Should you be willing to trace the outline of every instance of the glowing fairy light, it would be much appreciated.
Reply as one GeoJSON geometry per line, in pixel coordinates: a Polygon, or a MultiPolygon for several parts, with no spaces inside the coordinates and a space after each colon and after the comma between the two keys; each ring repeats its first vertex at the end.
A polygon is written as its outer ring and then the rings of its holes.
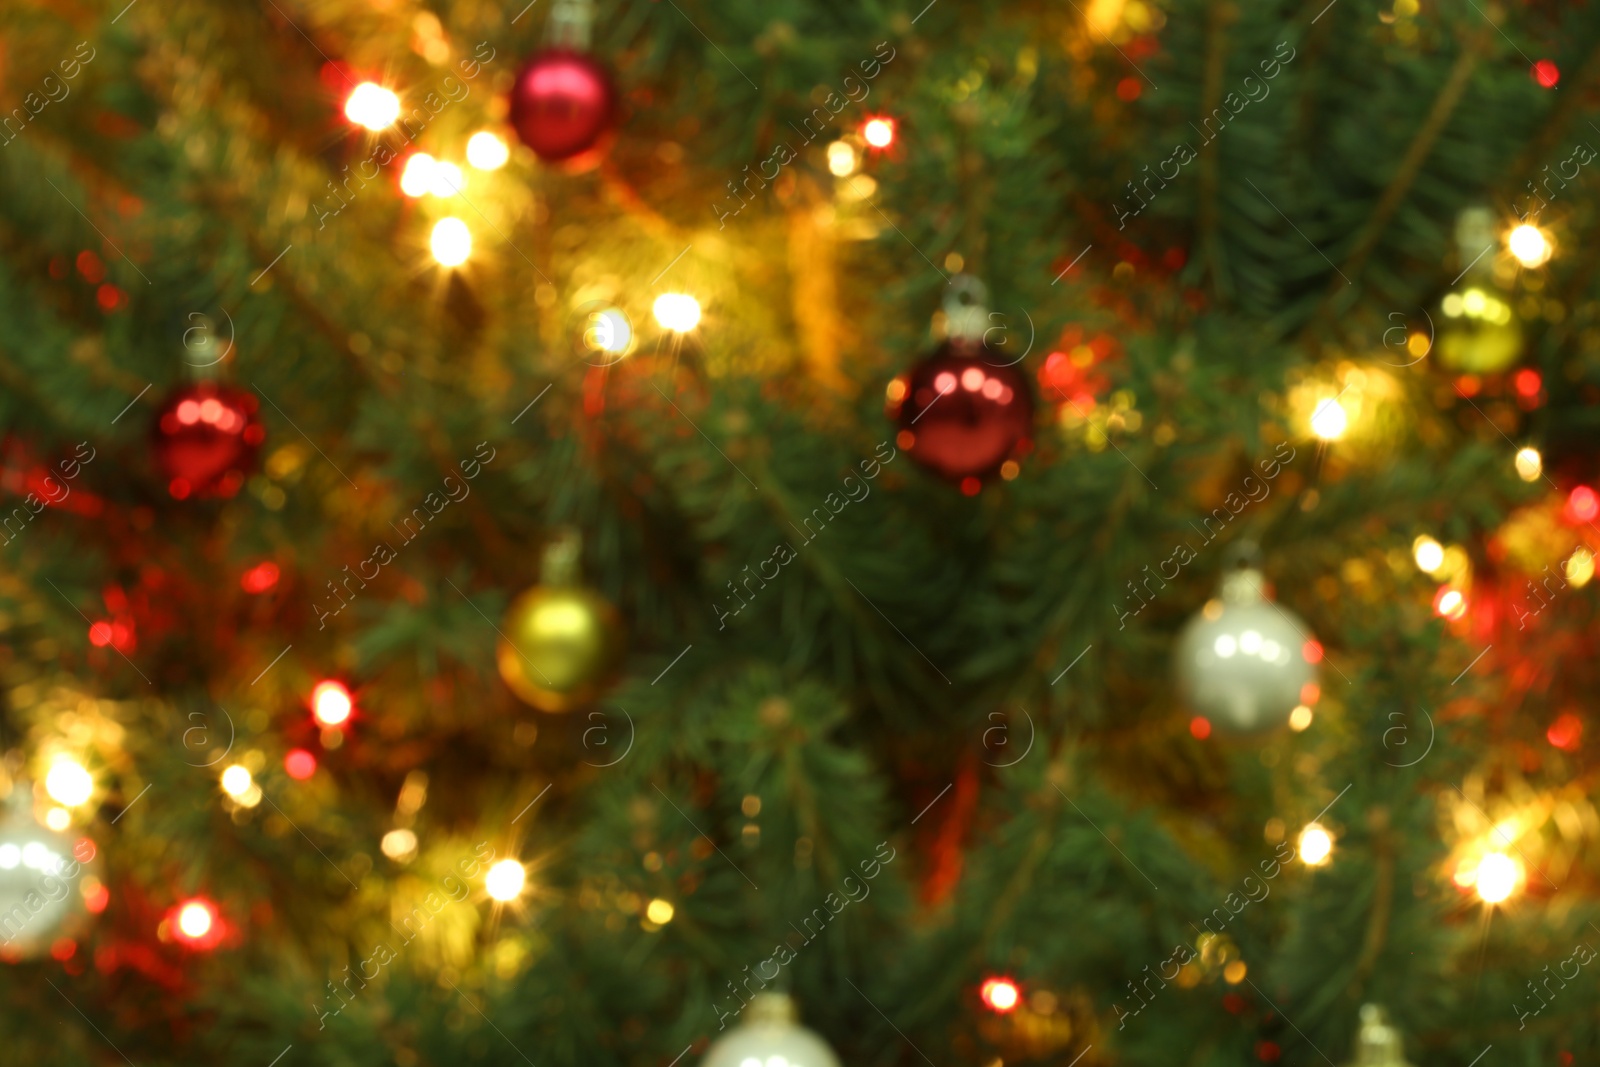
{"type": "Polygon", "coordinates": [[[401,174],[400,185],[402,192],[408,197],[419,198],[425,195],[432,189],[437,161],[430,154],[419,152],[408,157],[401,174]]]}
{"type": "Polygon", "coordinates": [[[871,118],[862,127],[861,134],[866,143],[874,148],[881,149],[886,148],[893,143],[896,131],[893,120],[885,118],[871,118]]]}
{"type": "Polygon", "coordinates": [[[507,859],[494,864],[486,874],[486,890],[491,898],[500,902],[508,902],[515,899],[523,890],[526,878],[526,870],[519,861],[507,859]]]}
{"type": "Polygon", "coordinates": [[[1020,1000],[1020,992],[1018,986],[1008,978],[989,978],[980,985],[980,997],[986,1006],[998,1013],[1008,1013],[1016,1008],[1020,1000]]]}
{"type": "Polygon", "coordinates": [[[393,124],[399,116],[401,108],[399,97],[392,91],[372,82],[364,82],[355,87],[345,103],[345,115],[352,122],[374,132],[382,130],[393,124]]]}
{"type": "Polygon", "coordinates": [[[1502,852],[1489,852],[1481,859],[1476,868],[1475,887],[1480,899],[1489,904],[1499,904],[1512,896],[1522,879],[1522,868],[1516,861],[1502,852]]]}
{"type": "Polygon", "coordinates": [[[1313,822],[1305,827],[1301,832],[1298,839],[1298,850],[1300,858],[1306,865],[1314,867],[1324,865],[1330,860],[1333,843],[1332,836],[1320,824],[1313,822]]]}
{"type": "Polygon", "coordinates": [[[59,757],[52,764],[45,778],[45,789],[50,797],[68,808],[80,806],[89,800],[94,788],[93,778],[81,763],[68,757],[59,757]]]}
{"type": "Polygon", "coordinates": [[[348,719],[353,709],[353,702],[349,691],[342,683],[332,680],[325,680],[318,683],[313,690],[311,700],[314,715],[318,722],[325,726],[338,726],[348,719]]]}
{"type": "Polygon", "coordinates": [[[480,131],[469,139],[466,148],[467,159],[470,165],[479,170],[492,171],[504,165],[509,159],[509,148],[504,140],[490,131],[480,131]]]}
{"type": "Polygon", "coordinates": [[[1413,546],[1413,557],[1419,569],[1428,574],[1436,574],[1443,565],[1445,556],[1443,546],[1434,539],[1426,535],[1416,537],[1413,546]]]}
{"type": "Polygon", "coordinates": [[[241,797],[248,793],[253,783],[251,772],[241,764],[235,764],[226,768],[221,776],[220,784],[225,792],[230,796],[236,799],[241,797]]]}
{"type": "Polygon", "coordinates": [[[665,293],[655,299],[652,310],[655,318],[663,328],[679,333],[687,333],[697,326],[701,317],[701,306],[694,297],[680,293],[665,293]]]}
{"type": "Polygon", "coordinates": [[[438,222],[433,229],[430,240],[431,252],[438,263],[446,267],[456,267],[465,262],[471,254],[472,242],[471,232],[462,220],[454,217],[446,217],[438,222]]]}
{"type": "Polygon", "coordinates": [[[1515,454],[1515,468],[1518,475],[1523,481],[1532,482],[1538,480],[1542,473],[1542,457],[1538,449],[1531,447],[1523,447],[1515,454]]]}
{"type": "Polygon", "coordinates": [[[1512,228],[1507,237],[1507,246],[1512,255],[1522,267],[1533,269],[1544,265],[1553,255],[1553,247],[1546,233],[1535,225],[1525,223],[1512,228]]]}
{"type": "Polygon", "coordinates": [[[1310,419],[1311,430],[1317,437],[1325,441],[1333,441],[1343,437],[1348,427],[1348,414],[1335,397],[1320,402],[1314,410],[1310,419]]]}

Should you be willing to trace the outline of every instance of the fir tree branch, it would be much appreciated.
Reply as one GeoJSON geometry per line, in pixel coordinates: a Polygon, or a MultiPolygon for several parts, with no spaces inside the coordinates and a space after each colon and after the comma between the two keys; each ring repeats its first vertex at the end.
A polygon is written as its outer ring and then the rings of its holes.
{"type": "Polygon", "coordinates": [[[1392,178],[1364,224],[1352,249],[1329,286],[1328,294],[1306,328],[1305,335],[1313,334],[1336,312],[1339,306],[1358,294],[1353,284],[1380,240],[1383,230],[1409,192],[1427,158],[1464,95],[1483,52],[1487,49],[1492,31],[1487,29],[1470,37],[1437,94],[1427,116],[1415,134],[1392,178]]]}
{"type": "MultiPolygon", "coordinates": [[[[1220,154],[1215,151],[1201,152],[1197,177],[1198,189],[1197,225],[1204,273],[1210,276],[1219,300],[1225,305],[1233,295],[1233,287],[1226,271],[1218,232],[1219,216],[1220,154]]],[[[1213,0],[1208,9],[1206,32],[1206,49],[1199,119],[1203,128],[1206,119],[1221,103],[1230,40],[1227,28],[1238,18],[1238,9],[1233,0],[1213,0]]]]}

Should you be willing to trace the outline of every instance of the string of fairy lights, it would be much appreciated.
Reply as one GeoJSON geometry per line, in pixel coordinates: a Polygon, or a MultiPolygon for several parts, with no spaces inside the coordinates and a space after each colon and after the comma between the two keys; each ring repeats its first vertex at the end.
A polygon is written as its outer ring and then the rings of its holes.
{"type": "MultiPolygon", "coordinates": [[[[1526,827],[1511,814],[1460,841],[1450,860],[1449,881],[1490,908],[1506,905],[1527,883],[1526,866],[1512,845],[1526,827]]],[[[507,166],[513,155],[507,139],[493,129],[481,129],[468,136],[457,159],[418,150],[408,154],[399,169],[398,192],[410,199],[431,198],[446,206],[465,193],[476,174],[488,174],[507,166]]],[[[58,835],[70,831],[79,813],[91,811],[99,791],[94,774],[76,755],[47,749],[38,822],[58,835]]],[[[1306,430],[1330,446],[1357,431],[1372,409],[1362,394],[1375,386],[1373,372],[1352,367],[1336,392],[1319,382],[1302,408],[1306,430]]],[[[1422,534],[1411,545],[1416,568],[1440,581],[1432,608],[1443,619],[1457,622],[1468,612],[1471,566],[1466,549],[1422,534]]],[[[159,937],[195,950],[210,950],[229,941],[231,925],[216,901],[197,894],[175,902],[162,918],[159,937]]],[[[314,684],[306,700],[324,749],[337,749],[361,716],[358,698],[342,680],[327,677],[314,684]]],[[[870,115],[854,132],[828,145],[825,157],[830,173],[845,179],[861,170],[863,152],[890,148],[898,136],[893,118],[870,115]]],[[[403,106],[395,90],[370,81],[357,85],[343,103],[348,121],[376,135],[395,127],[403,106]]],[[[1440,309],[1445,319],[1504,325],[1511,315],[1510,304],[1485,283],[1446,295],[1440,309]]],[[[461,268],[475,255],[472,227],[459,215],[449,213],[433,221],[427,243],[434,261],[446,271],[461,268]]],[[[265,799],[258,778],[267,766],[263,752],[251,751],[217,771],[218,789],[239,810],[253,809],[265,799]]],[[[1533,222],[1512,225],[1503,236],[1503,249],[1522,270],[1539,270],[1556,254],[1552,233],[1533,222]]],[[[695,295],[673,289],[655,296],[651,313],[662,330],[681,335],[696,330],[702,321],[703,307],[695,295]]],[[[483,890],[496,905],[513,905],[530,891],[528,867],[518,859],[504,857],[486,868],[483,890]]],[[[622,356],[631,350],[634,328],[620,308],[593,312],[585,340],[594,350],[622,356]]],[[[1296,861],[1310,870],[1330,865],[1338,851],[1333,827],[1311,820],[1295,832],[1296,861]]],[[[1017,980],[998,974],[982,981],[979,1000],[995,1014],[1009,1014],[1029,1001],[1017,980]]],[[[417,856],[419,839],[408,822],[384,832],[379,850],[399,864],[417,856]]],[[[317,755],[297,746],[283,754],[282,769],[292,781],[307,781],[318,773],[317,755]]],[[[1600,515],[1600,497],[1588,486],[1572,489],[1565,508],[1570,518],[1586,522],[1600,515]]],[[[1534,445],[1518,447],[1512,460],[1518,477],[1531,483],[1543,476],[1543,458],[1534,445]]],[[[1568,580],[1580,587],[1594,576],[1594,555],[1582,548],[1565,563],[1568,580]]],[[[674,904],[658,897],[642,907],[647,929],[659,929],[674,918],[674,904]]],[[[104,910],[107,890],[95,879],[85,879],[81,893],[91,911],[104,910]]],[[[0,871],[25,863],[29,846],[0,843],[0,871]]],[[[408,778],[397,807],[414,814],[427,788],[408,778]]],[[[1524,368],[1514,376],[1515,388],[1527,397],[1539,393],[1538,372],[1524,368]]],[[[1230,985],[1244,981],[1245,962],[1232,957],[1219,972],[1230,985]]],[[[1312,710],[1303,704],[1290,714],[1287,724],[1297,733],[1311,726],[1312,710]]],[[[1433,338],[1413,333],[1404,347],[1419,359],[1429,354],[1433,338]]],[[[1287,837],[1280,819],[1268,836],[1287,837]]]]}

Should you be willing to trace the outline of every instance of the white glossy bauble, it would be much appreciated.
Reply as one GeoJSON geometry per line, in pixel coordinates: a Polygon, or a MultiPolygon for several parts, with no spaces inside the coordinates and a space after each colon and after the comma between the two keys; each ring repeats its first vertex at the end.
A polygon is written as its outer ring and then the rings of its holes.
{"type": "MultiPolygon", "coordinates": [[[[26,812],[0,806],[0,957],[27,958],[42,955],[58,937],[71,936],[86,914],[82,889],[89,868],[75,858],[73,839],[41,826],[26,812]]],[[[83,854],[93,856],[93,846],[85,846],[83,854]]]]}
{"type": "Polygon", "coordinates": [[[709,1047],[701,1067],[840,1067],[837,1057],[818,1034],[797,1024],[795,1007],[791,998],[781,993],[757,993],[739,1015],[738,1021],[709,1047]]]}
{"type": "Polygon", "coordinates": [[[1259,733],[1285,725],[1297,705],[1314,700],[1320,649],[1303,620],[1265,598],[1261,573],[1253,568],[1242,568],[1225,576],[1221,595],[1187,623],[1178,638],[1175,669],[1180,696],[1189,707],[1221,731],[1237,734],[1259,733]]]}

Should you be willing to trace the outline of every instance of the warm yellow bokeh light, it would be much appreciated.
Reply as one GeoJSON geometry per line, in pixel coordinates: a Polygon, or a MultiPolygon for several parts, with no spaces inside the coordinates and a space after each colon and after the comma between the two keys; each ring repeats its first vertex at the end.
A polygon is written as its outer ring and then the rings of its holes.
{"type": "Polygon", "coordinates": [[[248,792],[252,784],[252,773],[244,766],[237,763],[226,768],[221,776],[221,785],[224,791],[232,797],[237,798],[248,792]]]}
{"type": "Polygon", "coordinates": [[[462,220],[452,216],[440,220],[433,228],[429,246],[436,261],[443,266],[453,268],[465,262],[471,254],[472,240],[470,230],[462,220]]]}
{"type": "Polygon", "coordinates": [[[526,871],[522,864],[515,860],[507,859],[494,864],[486,875],[486,888],[490,897],[497,901],[506,902],[513,900],[522,892],[526,877],[526,871]]]}
{"type": "Polygon", "coordinates": [[[655,318],[663,328],[680,333],[689,332],[697,326],[701,317],[701,308],[699,303],[694,297],[680,293],[665,293],[655,299],[652,310],[655,318]]]}
{"type": "Polygon", "coordinates": [[[1512,255],[1524,268],[1537,268],[1548,262],[1552,255],[1553,248],[1548,236],[1537,226],[1525,223],[1512,228],[1507,237],[1507,246],[1512,255]]]}
{"type": "Polygon", "coordinates": [[[1289,727],[1296,732],[1304,732],[1312,723],[1314,716],[1313,710],[1305,704],[1299,704],[1291,711],[1288,722],[1289,727]]]}
{"type": "Polygon", "coordinates": [[[509,149],[505,141],[495,134],[488,131],[481,131],[470,138],[466,147],[466,153],[469,164],[478,169],[487,171],[497,169],[505,164],[509,158],[509,149]]]}
{"type": "Polygon", "coordinates": [[[868,144],[877,148],[885,148],[894,140],[894,127],[891,121],[880,118],[874,118],[865,123],[862,129],[862,135],[868,144]]]}
{"type": "Polygon", "coordinates": [[[1348,427],[1348,415],[1336,398],[1322,400],[1314,410],[1310,419],[1311,430],[1316,436],[1326,441],[1337,440],[1344,435],[1348,427]]]}
{"type": "Polygon", "coordinates": [[[411,829],[399,828],[386,832],[379,843],[383,854],[393,860],[402,860],[414,854],[417,849],[417,836],[411,829]]]}
{"type": "Polygon", "coordinates": [[[420,198],[432,189],[437,161],[430,154],[418,152],[408,158],[402,171],[400,185],[402,191],[407,197],[420,198]]]}
{"type": "Polygon", "coordinates": [[[847,177],[857,169],[857,156],[854,147],[845,141],[835,141],[827,147],[827,161],[830,172],[839,177],[847,177]]]}
{"type": "Polygon", "coordinates": [[[1322,866],[1329,861],[1333,844],[1332,836],[1316,822],[1307,825],[1301,832],[1298,839],[1298,849],[1301,860],[1309,866],[1322,866]]]}
{"type": "Polygon", "coordinates": [[[457,195],[466,189],[466,179],[462,170],[457,164],[440,161],[433,166],[430,178],[429,191],[434,197],[447,198],[457,195]]]}
{"type": "Polygon", "coordinates": [[[658,925],[664,925],[672,920],[675,913],[675,907],[669,902],[660,898],[656,898],[650,901],[646,909],[646,917],[649,921],[658,925]]]}
{"type": "Polygon", "coordinates": [[[50,797],[66,807],[76,807],[86,803],[92,794],[94,785],[91,774],[77,761],[68,757],[59,757],[54,761],[46,775],[45,784],[46,791],[50,797]]]}
{"type": "Polygon", "coordinates": [[[1515,891],[1522,878],[1523,872],[1518,862],[1502,852],[1490,852],[1484,856],[1477,866],[1474,879],[1477,893],[1485,903],[1498,904],[1509,898],[1515,891]]]}
{"type": "Polygon", "coordinates": [[[354,89],[345,104],[345,114],[350,121],[373,131],[385,129],[394,123],[400,114],[401,106],[399,98],[394,92],[372,82],[363,82],[354,89]]]}
{"type": "Polygon", "coordinates": [[[1532,447],[1524,447],[1517,452],[1515,458],[1515,468],[1520,478],[1525,481],[1530,482],[1536,481],[1542,475],[1542,457],[1539,451],[1532,447]]]}
{"type": "Polygon", "coordinates": [[[46,826],[50,829],[57,832],[63,832],[70,826],[71,820],[70,812],[61,807],[52,807],[46,812],[44,821],[46,826]]]}
{"type": "Polygon", "coordinates": [[[1564,569],[1567,580],[1576,588],[1584,587],[1594,577],[1596,566],[1594,553],[1584,547],[1578,547],[1566,561],[1564,569]]]}
{"type": "Polygon", "coordinates": [[[1416,537],[1413,546],[1413,554],[1417,567],[1427,574],[1436,574],[1443,565],[1445,556],[1443,546],[1434,539],[1426,535],[1416,537]]]}

